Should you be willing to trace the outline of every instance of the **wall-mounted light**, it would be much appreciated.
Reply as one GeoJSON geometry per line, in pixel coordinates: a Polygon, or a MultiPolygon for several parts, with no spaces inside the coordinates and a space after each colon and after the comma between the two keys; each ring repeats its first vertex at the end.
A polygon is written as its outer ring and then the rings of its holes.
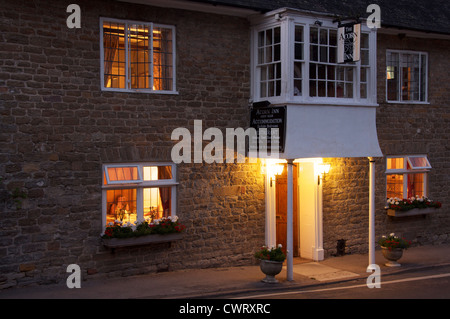
{"type": "Polygon", "coordinates": [[[272,182],[276,177],[277,176],[282,174],[284,169],[284,165],[280,164],[273,164],[268,167],[268,173],[270,177],[270,187],[272,187],[272,182]]]}
{"type": "Polygon", "coordinates": [[[330,164],[325,164],[321,163],[319,164],[318,165],[318,185],[320,185],[320,182],[324,174],[328,174],[330,170],[331,166],[330,164]]]}
{"type": "Polygon", "coordinates": [[[318,26],[322,26],[323,22],[322,24],[322,21],[317,20],[313,23],[318,26]]]}
{"type": "Polygon", "coordinates": [[[264,172],[261,172],[266,174],[270,181],[270,187],[272,187],[272,183],[276,176],[280,175],[283,173],[284,167],[284,163],[279,161],[275,160],[266,159],[263,163],[264,163],[262,167],[260,168],[264,169],[264,172]]]}

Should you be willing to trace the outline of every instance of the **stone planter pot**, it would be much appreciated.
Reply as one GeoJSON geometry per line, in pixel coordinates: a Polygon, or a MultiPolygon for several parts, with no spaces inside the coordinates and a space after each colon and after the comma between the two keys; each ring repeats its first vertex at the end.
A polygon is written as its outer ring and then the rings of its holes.
{"type": "Polygon", "coordinates": [[[126,238],[103,238],[102,243],[105,247],[113,249],[117,248],[146,245],[162,243],[170,243],[174,241],[180,240],[184,237],[182,233],[171,233],[169,234],[155,234],[143,236],[134,237],[126,238]]]}
{"type": "Polygon", "coordinates": [[[260,267],[261,271],[267,276],[262,280],[262,282],[269,283],[278,283],[278,280],[274,277],[277,275],[281,272],[283,266],[283,262],[274,261],[266,260],[260,260],[260,267]]]}
{"type": "Polygon", "coordinates": [[[388,261],[385,265],[389,267],[397,267],[402,265],[396,262],[402,257],[403,253],[403,249],[399,248],[397,248],[389,250],[389,248],[385,247],[381,247],[382,249],[382,253],[383,255],[388,261]]]}

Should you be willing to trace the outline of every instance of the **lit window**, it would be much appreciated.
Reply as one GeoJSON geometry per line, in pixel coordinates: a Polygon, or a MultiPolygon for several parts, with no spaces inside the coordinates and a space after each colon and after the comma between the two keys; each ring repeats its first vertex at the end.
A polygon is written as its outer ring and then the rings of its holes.
{"type": "Polygon", "coordinates": [[[132,166],[110,165],[105,165],[105,184],[117,184],[134,183],[142,181],[141,175],[137,165],[132,166]]]}
{"type": "Polygon", "coordinates": [[[103,198],[103,215],[104,227],[108,224],[117,220],[124,223],[147,220],[151,221],[160,218],[176,215],[176,168],[174,164],[155,164],[108,165],[104,165],[103,198]]]}
{"type": "Polygon", "coordinates": [[[163,26],[151,23],[135,22],[111,19],[101,19],[102,51],[102,88],[107,89],[150,92],[155,91],[167,91],[171,92],[175,90],[174,55],[175,48],[174,33],[174,26],[163,26]]]}
{"type": "Polygon", "coordinates": [[[406,101],[411,102],[423,102],[427,101],[427,54],[422,52],[396,51],[387,50],[386,75],[386,93],[388,101],[393,101],[402,102],[406,101]]]}
{"type": "Polygon", "coordinates": [[[417,196],[427,196],[427,173],[431,167],[431,166],[426,156],[423,155],[419,156],[405,156],[387,157],[387,167],[386,171],[387,175],[387,198],[397,198],[401,199],[405,198],[409,198],[417,196]]]}

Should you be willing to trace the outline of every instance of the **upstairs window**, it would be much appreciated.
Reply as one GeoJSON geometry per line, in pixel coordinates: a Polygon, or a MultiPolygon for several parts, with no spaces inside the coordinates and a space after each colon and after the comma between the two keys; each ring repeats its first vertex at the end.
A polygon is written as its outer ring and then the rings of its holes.
{"type": "Polygon", "coordinates": [[[431,167],[430,163],[425,155],[415,155],[413,156],[395,156],[387,158],[387,167],[386,171],[387,177],[387,198],[397,198],[402,199],[406,198],[427,196],[427,173],[431,167]]]}
{"type": "Polygon", "coordinates": [[[256,28],[253,34],[256,39],[255,43],[253,92],[254,102],[268,100],[274,104],[290,102],[325,104],[361,104],[376,103],[375,94],[375,75],[373,71],[375,67],[375,54],[371,54],[376,48],[375,34],[362,24],[360,40],[360,61],[345,63],[337,63],[338,43],[338,24],[326,19],[319,21],[309,18],[292,15],[292,17],[282,19],[274,25],[272,21],[266,26],[262,24],[256,28]]]}
{"type": "Polygon", "coordinates": [[[400,102],[427,102],[427,54],[422,52],[398,51],[388,50],[386,60],[386,95],[387,101],[400,102]]]}
{"type": "Polygon", "coordinates": [[[175,27],[150,23],[101,18],[100,23],[101,33],[101,64],[102,68],[101,77],[103,90],[155,92],[175,92],[175,27]]]}

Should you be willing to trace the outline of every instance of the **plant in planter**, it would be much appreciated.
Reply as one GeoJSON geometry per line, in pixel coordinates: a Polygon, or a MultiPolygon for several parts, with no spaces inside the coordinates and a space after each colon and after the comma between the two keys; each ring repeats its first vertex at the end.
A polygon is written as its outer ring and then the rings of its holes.
{"type": "Polygon", "coordinates": [[[170,216],[169,217],[156,220],[152,222],[147,221],[141,222],[136,222],[134,225],[130,223],[125,224],[120,221],[116,221],[108,225],[101,237],[104,245],[111,248],[115,248],[129,246],[134,246],[155,243],[168,242],[180,239],[181,238],[179,234],[183,232],[185,228],[185,226],[179,223],[178,218],[170,216]]]}
{"type": "Polygon", "coordinates": [[[411,242],[403,238],[398,237],[393,232],[388,236],[382,236],[378,242],[382,249],[382,255],[389,261],[385,264],[390,267],[400,266],[400,264],[396,262],[401,258],[403,254],[403,250],[409,248],[411,244],[411,242]]]}
{"type": "Polygon", "coordinates": [[[270,248],[264,246],[254,254],[255,258],[260,260],[260,270],[267,276],[261,281],[268,283],[276,283],[279,281],[274,277],[281,272],[283,263],[286,258],[285,254],[282,251],[282,247],[280,243],[276,248],[274,247],[270,248]]]}
{"type": "Polygon", "coordinates": [[[434,201],[424,196],[420,197],[416,195],[416,197],[406,198],[407,199],[391,198],[387,199],[388,209],[396,210],[405,211],[417,208],[421,209],[430,208],[439,208],[443,205],[438,201],[434,201]]]}

